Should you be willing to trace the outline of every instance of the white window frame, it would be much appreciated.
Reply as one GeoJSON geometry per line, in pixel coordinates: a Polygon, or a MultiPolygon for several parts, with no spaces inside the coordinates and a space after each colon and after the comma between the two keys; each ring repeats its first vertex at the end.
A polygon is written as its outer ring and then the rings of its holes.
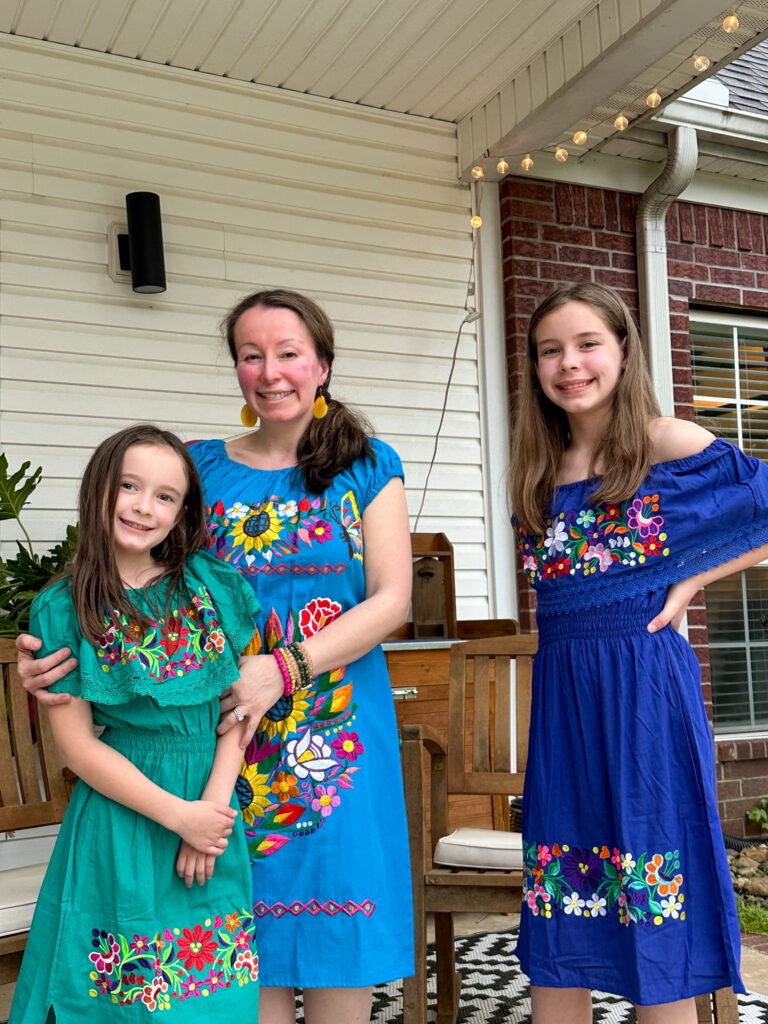
{"type": "MultiPolygon", "coordinates": [[[[754,648],[768,647],[768,641],[751,641],[750,636],[747,603],[746,571],[740,571],[743,617],[744,618],[747,688],[752,725],[739,728],[715,729],[716,740],[740,739],[747,738],[753,739],[768,737],[768,726],[755,724],[753,681],[751,659],[748,653],[754,648]]],[[[745,315],[735,311],[731,313],[691,308],[689,313],[690,335],[695,325],[724,327],[732,330],[734,366],[738,366],[738,338],[740,330],[764,333],[768,342],[768,317],[745,315]]],[[[742,407],[740,373],[735,374],[735,401],[739,446],[743,444],[742,417],[742,407]]],[[[709,641],[710,649],[734,649],[734,644],[709,641]]],[[[698,399],[718,401],[719,397],[694,392],[694,402],[698,399]]],[[[749,405],[768,408],[768,401],[751,399],[749,405]]],[[[753,567],[768,567],[768,560],[764,560],[753,567]]],[[[691,338],[691,363],[693,366],[693,342],[691,338]]]]}

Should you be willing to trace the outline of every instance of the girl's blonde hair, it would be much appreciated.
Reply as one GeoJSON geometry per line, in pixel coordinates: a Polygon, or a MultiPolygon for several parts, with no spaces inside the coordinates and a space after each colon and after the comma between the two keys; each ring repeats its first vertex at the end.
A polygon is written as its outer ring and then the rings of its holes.
{"type": "Polygon", "coordinates": [[[651,445],[647,430],[650,420],[661,414],[653,390],[637,328],[626,305],[612,288],[583,281],[559,286],[535,310],[529,324],[525,364],[516,397],[517,407],[512,435],[509,477],[509,493],[514,514],[525,532],[536,534],[544,532],[547,506],[554,488],[561,457],[571,438],[566,414],[546,397],[539,382],[536,332],[543,318],[571,302],[581,302],[591,307],[624,345],[625,361],[613,399],[613,409],[605,436],[601,438],[593,454],[589,469],[590,478],[594,476],[594,467],[599,463],[603,468],[602,477],[589,499],[591,503],[624,501],[634,494],[649,471],[651,460],[651,445]]]}

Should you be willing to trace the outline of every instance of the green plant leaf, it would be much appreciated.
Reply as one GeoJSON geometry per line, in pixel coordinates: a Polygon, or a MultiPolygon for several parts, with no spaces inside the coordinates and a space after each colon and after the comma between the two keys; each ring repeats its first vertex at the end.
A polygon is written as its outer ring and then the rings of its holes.
{"type": "Polygon", "coordinates": [[[7,459],[4,453],[0,453],[0,520],[19,519],[21,510],[37,486],[42,476],[42,467],[38,467],[32,474],[26,476],[27,471],[31,464],[28,460],[13,474],[9,476],[9,471],[7,459]]]}

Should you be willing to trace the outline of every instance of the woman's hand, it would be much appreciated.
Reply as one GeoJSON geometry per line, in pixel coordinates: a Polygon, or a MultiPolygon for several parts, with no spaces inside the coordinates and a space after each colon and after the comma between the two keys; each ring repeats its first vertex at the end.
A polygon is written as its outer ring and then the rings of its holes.
{"type": "Polygon", "coordinates": [[[41,648],[42,643],[39,638],[26,634],[21,634],[16,639],[18,671],[24,688],[43,704],[52,705],[68,703],[71,699],[70,694],[49,694],[46,688],[66,675],[78,665],[77,659],[71,656],[71,651],[67,648],[62,648],[41,659],[36,659],[33,653],[41,648]]]}
{"type": "Polygon", "coordinates": [[[180,878],[184,879],[187,887],[191,888],[196,880],[201,886],[212,877],[216,860],[214,855],[201,853],[193,848],[187,842],[181,841],[176,864],[176,871],[180,878]]]}
{"type": "Polygon", "coordinates": [[[243,731],[240,743],[241,749],[245,749],[250,742],[263,716],[277,701],[284,692],[284,680],[276,659],[271,655],[244,656],[239,660],[240,678],[222,696],[220,703],[221,715],[217,731],[220,735],[225,733],[239,722],[243,721],[243,731]],[[238,715],[232,711],[237,707],[238,715]]]}
{"type": "Polygon", "coordinates": [[[698,577],[675,583],[669,588],[664,605],[661,611],[648,625],[647,630],[652,633],[661,629],[670,624],[674,630],[678,631],[689,604],[693,597],[701,587],[698,577]]]}
{"type": "Polygon", "coordinates": [[[198,853],[205,855],[219,856],[229,844],[227,838],[232,832],[237,812],[227,804],[198,800],[194,801],[185,801],[176,831],[185,842],[198,853]]]}

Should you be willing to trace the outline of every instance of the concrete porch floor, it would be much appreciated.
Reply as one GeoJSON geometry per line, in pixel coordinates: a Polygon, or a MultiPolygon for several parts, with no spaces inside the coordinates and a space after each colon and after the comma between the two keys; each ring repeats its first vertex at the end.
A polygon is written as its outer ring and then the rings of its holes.
{"type": "MultiPolygon", "coordinates": [[[[742,937],[742,975],[746,988],[750,991],[768,995],[768,937],[762,936],[742,937]]],[[[494,931],[506,931],[516,926],[519,919],[519,915],[485,914],[467,914],[455,914],[455,931],[457,935],[467,935],[479,932],[494,931]]],[[[14,985],[0,986],[0,1024],[8,1019],[14,985]]],[[[431,921],[428,925],[428,941],[434,938],[431,921]]]]}

